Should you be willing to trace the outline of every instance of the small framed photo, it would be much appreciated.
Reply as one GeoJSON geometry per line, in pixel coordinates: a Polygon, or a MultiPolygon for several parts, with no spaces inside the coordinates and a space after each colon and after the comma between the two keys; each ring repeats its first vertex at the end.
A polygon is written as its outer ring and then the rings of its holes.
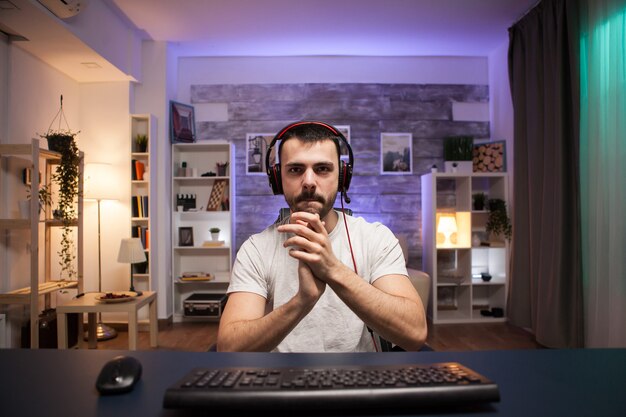
{"type": "MultiPolygon", "coordinates": [[[[348,125],[335,125],[334,127],[341,132],[346,139],[347,143],[350,144],[351,142],[350,130],[350,126],[348,125]]],[[[340,158],[343,159],[347,160],[349,156],[348,149],[344,142],[340,140],[340,158]]]]}
{"type": "Polygon", "coordinates": [[[179,235],[179,241],[178,246],[184,247],[187,246],[194,246],[193,232],[193,228],[191,227],[179,227],[178,231],[179,235]]]}
{"type": "Polygon", "coordinates": [[[173,101],[170,101],[170,137],[172,143],[190,143],[195,142],[195,123],[194,110],[193,106],[173,101]]]}
{"type": "Polygon", "coordinates": [[[405,175],[412,174],[412,133],[381,133],[380,139],[381,143],[381,174],[386,175],[405,175]]]}
{"type": "Polygon", "coordinates": [[[266,168],[265,163],[267,151],[270,144],[275,135],[272,133],[247,133],[246,136],[247,151],[246,156],[246,175],[266,175],[266,168]]]}
{"type": "Polygon", "coordinates": [[[492,141],[494,142],[476,143],[473,147],[473,172],[506,172],[506,141],[492,141]]]}

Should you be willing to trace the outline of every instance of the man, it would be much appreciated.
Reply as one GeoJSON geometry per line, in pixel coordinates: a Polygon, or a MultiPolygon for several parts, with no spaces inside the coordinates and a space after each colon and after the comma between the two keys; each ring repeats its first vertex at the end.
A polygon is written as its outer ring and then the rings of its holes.
{"type": "Polygon", "coordinates": [[[418,294],[408,279],[402,252],[397,240],[388,228],[379,223],[370,224],[359,218],[344,216],[333,209],[338,190],[345,191],[339,168],[345,166],[339,157],[339,140],[344,138],[331,126],[321,122],[298,122],[283,129],[276,137],[281,140],[278,150],[280,169],[274,171],[291,212],[290,218],[250,237],[242,246],[238,253],[228,291],[229,299],[221,318],[217,346],[219,351],[375,351],[375,346],[368,327],[386,339],[407,350],[418,350],[425,341],[427,331],[423,307],[418,294]]]}

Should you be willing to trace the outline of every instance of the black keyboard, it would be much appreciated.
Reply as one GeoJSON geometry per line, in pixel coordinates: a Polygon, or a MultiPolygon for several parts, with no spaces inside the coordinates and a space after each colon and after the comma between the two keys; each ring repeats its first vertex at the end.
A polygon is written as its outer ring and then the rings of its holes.
{"type": "Polygon", "coordinates": [[[164,399],[164,408],[197,408],[209,410],[252,411],[256,412],[282,410],[314,411],[327,410],[350,410],[393,409],[414,410],[423,407],[446,407],[473,404],[481,404],[499,401],[499,389],[494,382],[460,364],[451,362],[433,364],[366,366],[342,366],[282,368],[231,368],[195,369],[180,381],[167,389],[164,399]]]}

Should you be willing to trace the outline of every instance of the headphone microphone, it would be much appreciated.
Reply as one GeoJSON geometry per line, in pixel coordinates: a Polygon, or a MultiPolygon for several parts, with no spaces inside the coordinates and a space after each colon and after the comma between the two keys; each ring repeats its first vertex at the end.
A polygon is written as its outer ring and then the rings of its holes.
{"type": "Polygon", "coordinates": [[[346,203],[346,204],[350,204],[351,202],[351,200],[347,194],[347,193],[345,190],[342,194],[344,199],[346,203]]]}

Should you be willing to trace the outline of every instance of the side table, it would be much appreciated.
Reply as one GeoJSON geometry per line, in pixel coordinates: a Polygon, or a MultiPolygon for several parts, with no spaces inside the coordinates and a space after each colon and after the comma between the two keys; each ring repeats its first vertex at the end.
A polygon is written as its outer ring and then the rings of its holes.
{"type": "Polygon", "coordinates": [[[96,298],[100,293],[87,293],[83,296],[79,298],[75,298],[66,303],[56,307],[57,316],[58,344],[58,349],[67,349],[67,313],[88,313],[88,347],[92,349],[97,347],[96,329],[98,313],[119,312],[126,312],[128,315],[128,332],[129,350],[137,350],[138,328],[138,310],[147,304],[149,308],[149,321],[150,343],[150,347],[157,347],[158,343],[158,330],[156,292],[150,291],[144,291],[142,295],[137,297],[130,301],[115,303],[106,303],[98,301],[96,298]]]}

